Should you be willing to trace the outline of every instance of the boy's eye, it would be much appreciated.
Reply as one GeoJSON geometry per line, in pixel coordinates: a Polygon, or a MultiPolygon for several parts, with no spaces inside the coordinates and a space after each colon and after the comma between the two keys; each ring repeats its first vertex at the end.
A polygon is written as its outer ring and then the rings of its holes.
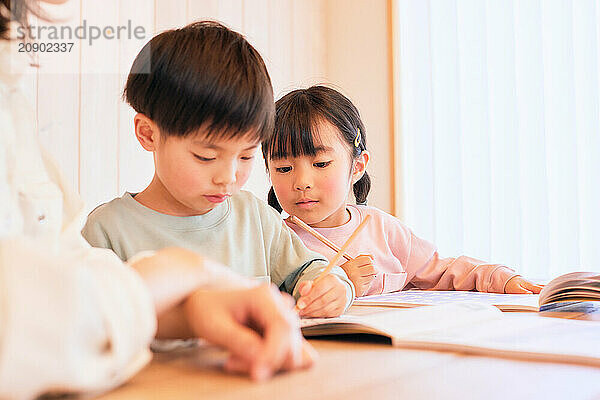
{"type": "Polygon", "coordinates": [[[290,166],[286,166],[284,167],[279,167],[275,168],[276,172],[281,173],[285,173],[290,172],[292,168],[290,166]]]}
{"type": "Polygon", "coordinates": [[[253,156],[242,156],[241,159],[245,161],[248,161],[253,159],[255,157],[253,156]]]}
{"type": "Polygon", "coordinates": [[[314,166],[318,168],[324,168],[330,165],[332,161],[327,161],[323,162],[319,162],[313,163],[314,166]]]}
{"type": "Polygon", "coordinates": [[[195,158],[200,159],[198,160],[206,162],[215,160],[216,158],[212,157],[214,158],[210,158],[199,156],[201,155],[194,154],[195,158]]]}

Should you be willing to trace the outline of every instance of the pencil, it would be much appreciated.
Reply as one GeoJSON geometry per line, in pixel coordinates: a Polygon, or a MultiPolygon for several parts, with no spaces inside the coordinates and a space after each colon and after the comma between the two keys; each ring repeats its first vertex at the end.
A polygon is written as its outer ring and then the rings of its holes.
{"type": "Polygon", "coordinates": [[[328,265],[315,280],[315,285],[319,281],[330,272],[333,267],[344,253],[355,238],[360,232],[364,227],[368,221],[371,215],[366,215],[365,219],[363,220],[347,240],[336,254],[331,260],[328,265]]]}
{"type": "MultiPolygon", "coordinates": [[[[290,216],[288,219],[292,222],[300,227],[327,246],[337,253],[341,250],[332,242],[324,236],[298,218],[294,216],[290,216]]],[[[352,257],[345,253],[341,255],[348,261],[352,260],[352,257]]]]}

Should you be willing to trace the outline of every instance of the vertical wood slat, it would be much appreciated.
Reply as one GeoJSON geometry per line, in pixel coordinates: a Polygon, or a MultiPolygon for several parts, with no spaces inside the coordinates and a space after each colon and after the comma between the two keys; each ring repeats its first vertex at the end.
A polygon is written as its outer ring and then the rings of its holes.
{"type": "MultiPolygon", "coordinates": [[[[243,20],[244,0],[220,0],[218,3],[217,19],[222,22],[226,25],[231,29],[240,32],[244,32],[243,20]]],[[[250,2],[250,7],[254,7],[250,2]]]]}
{"type": "MultiPolygon", "coordinates": [[[[52,155],[68,185],[75,190],[79,189],[79,80],[81,44],[78,38],[65,36],[60,40],[52,40],[51,43],[74,43],[71,52],[50,53],[44,52],[39,52],[39,63],[37,103],[39,131],[39,139],[44,148],[52,155]],[[50,96],[44,94],[55,94],[50,96]]],[[[68,26],[73,29],[80,24],[80,18],[81,8],[79,2],[72,1],[59,6],[55,5],[45,5],[44,10],[61,22],[43,22],[44,25],[57,27],[68,26]]],[[[49,42],[41,37],[40,42],[49,42]]]]}
{"type": "MultiPolygon", "coordinates": [[[[133,119],[135,112],[125,101],[119,101],[118,124],[119,133],[118,140],[119,185],[118,192],[120,196],[124,191],[138,192],[144,189],[152,179],[154,168],[152,154],[144,150],[135,137],[133,119]]],[[[141,26],[145,29],[145,39],[139,39],[134,36],[120,42],[119,51],[119,94],[121,94],[124,87],[134,59],[141,49],[152,37],[154,30],[154,3],[150,3],[146,0],[121,0],[119,6],[119,25],[127,25],[129,19],[133,27],[141,26]]]]}
{"type": "MultiPolygon", "coordinates": [[[[80,141],[80,193],[89,209],[116,196],[118,191],[118,139],[119,80],[118,71],[119,49],[118,40],[110,40],[102,38],[92,42],[82,40],[81,74],[80,141]]],[[[98,2],[94,1],[84,1],[82,5],[81,13],[88,26],[114,26],[119,19],[119,9],[117,1],[98,2]]]]}
{"type": "Polygon", "coordinates": [[[292,50],[290,55],[293,67],[292,72],[292,79],[295,86],[306,87],[318,83],[322,83],[325,79],[325,71],[323,67],[325,60],[324,42],[325,32],[325,22],[322,17],[325,6],[323,2],[319,0],[292,1],[292,50]]]}
{"type": "Polygon", "coordinates": [[[274,90],[274,94],[276,99],[280,97],[295,86],[293,78],[293,63],[291,53],[293,52],[292,29],[292,0],[270,0],[269,6],[270,10],[269,37],[269,44],[270,72],[274,90]]]}
{"type": "Polygon", "coordinates": [[[201,1],[193,0],[188,0],[188,9],[187,22],[189,23],[200,20],[218,20],[219,0],[205,0],[201,1]]]}
{"type": "MultiPolygon", "coordinates": [[[[244,29],[242,32],[253,46],[261,55],[269,72],[271,63],[271,56],[269,44],[270,35],[269,28],[269,20],[270,12],[268,5],[270,0],[256,0],[250,1],[246,0],[243,9],[243,25],[244,29]]],[[[245,186],[246,189],[251,191],[261,199],[266,200],[268,191],[270,186],[262,154],[259,148],[254,161],[252,172],[245,186]]]]}
{"type": "MultiPolygon", "coordinates": [[[[179,28],[187,23],[188,4],[188,0],[155,0],[154,4],[155,10],[155,34],[168,29],[179,28]]],[[[148,7],[147,2],[141,7],[148,7]]]]}
{"type": "MultiPolygon", "coordinates": [[[[142,151],[133,134],[132,110],[120,100],[125,80],[133,59],[143,44],[134,40],[123,41],[98,39],[90,46],[85,40],[75,45],[72,53],[61,59],[60,63],[50,60],[54,68],[62,62],[62,75],[46,74],[42,71],[39,77],[34,73],[24,85],[37,109],[41,128],[40,139],[57,160],[68,181],[79,190],[89,209],[120,194],[125,190],[138,191],[148,182],[152,167],[151,157],[142,151]],[[57,101],[45,93],[61,92],[61,100],[57,101]]],[[[280,95],[296,86],[302,81],[312,83],[319,80],[325,69],[325,46],[322,37],[324,28],[323,3],[313,0],[303,5],[293,6],[293,0],[261,0],[257,3],[241,0],[154,0],[151,8],[145,0],[113,0],[102,2],[82,0],[68,3],[77,7],[71,24],[78,25],[85,20],[88,26],[94,25],[99,27],[121,25],[131,18],[133,26],[144,25],[149,40],[151,33],[180,26],[197,19],[215,18],[246,35],[263,56],[271,75],[275,94],[280,95]],[[292,19],[314,23],[313,32],[306,25],[301,32],[310,35],[305,39],[293,40],[292,19]],[[294,42],[304,42],[297,51],[293,47],[294,42]],[[293,16],[294,8],[305,15],[293,16]]],[[[261,196],[268,189],[261,159],[257,159],[253,176],[248,188],[261,196]]]]}

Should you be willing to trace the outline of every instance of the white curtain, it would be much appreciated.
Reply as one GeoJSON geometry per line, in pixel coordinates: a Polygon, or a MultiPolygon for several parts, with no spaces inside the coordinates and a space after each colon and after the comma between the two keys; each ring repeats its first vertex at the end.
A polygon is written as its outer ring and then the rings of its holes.
{"type": "Polygon", "coordinates": [[[464,254],[512,266],[528,277],[545,279],[574,270],[600,270],[600,137],[599,64],[600,2],[595,0],[395,0],[393,8],[395,95],[398,138],[395,155],[399,167],[400,203],[404,220],[418,234],[437,244],[441,254],[449,256],[464,254]]]}

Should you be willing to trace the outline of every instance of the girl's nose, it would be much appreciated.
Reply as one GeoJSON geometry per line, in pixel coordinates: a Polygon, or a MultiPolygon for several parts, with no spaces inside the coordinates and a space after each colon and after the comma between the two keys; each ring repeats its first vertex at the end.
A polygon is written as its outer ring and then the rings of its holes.
{"type": "Polygon", "coordinates": [[[296,186],[296,190],[298,190],[302,191],[307,190],[311,188],[311,185],[307,183],[298,183],[294,186],[296,186]]]}

